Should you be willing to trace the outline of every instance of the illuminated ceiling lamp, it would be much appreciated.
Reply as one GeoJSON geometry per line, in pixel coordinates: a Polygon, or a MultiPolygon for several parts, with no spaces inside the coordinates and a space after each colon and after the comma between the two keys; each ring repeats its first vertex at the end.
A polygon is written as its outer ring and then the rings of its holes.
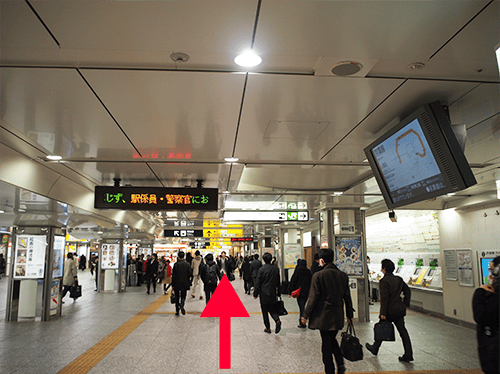
{"type": "Polygon", "coordinates": [[[234,60],[237,65],[244,67],[254,67],[258,65],[262,62],[262,58],[256,54],[253,50],[248,50],[237,56],[234,60]]]}
{"type": "Polygon", "coordinates": [[[56,155],[49,155],[45,157],[49,160],[55,161],[58,161],[62,159],[62,156],[56,155]]]}

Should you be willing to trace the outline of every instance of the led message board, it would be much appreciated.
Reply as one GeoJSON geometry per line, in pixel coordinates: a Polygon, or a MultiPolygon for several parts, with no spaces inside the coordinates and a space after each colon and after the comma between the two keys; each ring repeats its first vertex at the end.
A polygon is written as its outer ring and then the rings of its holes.
{"type": "Polygon", "coordinates": [[[122,187],[96,186],[94,208],[99,209],[142,210],[168,210],[185,211],[189,210],[210,211],[218,211],[218,189],[214,188],[173,188],[151,187],[122,187]]]}

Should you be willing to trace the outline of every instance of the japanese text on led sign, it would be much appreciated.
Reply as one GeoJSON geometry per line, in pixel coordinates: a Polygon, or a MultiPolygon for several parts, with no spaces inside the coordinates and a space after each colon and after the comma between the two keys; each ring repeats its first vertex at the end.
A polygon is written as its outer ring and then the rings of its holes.
{"type": "Polygon", "coordinates": [[[113,187],[99,186],[95,188],[95,200],[94,207],[100,209],[144,210],[218,210],[218,189],[202,188],[164,188],[148,187],[144,188],[138,187],[113,187]]]}

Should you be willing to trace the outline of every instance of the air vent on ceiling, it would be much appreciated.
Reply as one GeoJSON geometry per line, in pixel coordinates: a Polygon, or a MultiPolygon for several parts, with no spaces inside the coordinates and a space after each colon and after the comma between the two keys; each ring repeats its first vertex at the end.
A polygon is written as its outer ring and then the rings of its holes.
{"type": "Polygon", "coordinates": [[[350,76],[355,74],[359,72],[363,67],[362,63],[351,61],[345,61],[337,63],[333,66],[331,70],[332,74],[336,75],[337,76],[350,76]]]}

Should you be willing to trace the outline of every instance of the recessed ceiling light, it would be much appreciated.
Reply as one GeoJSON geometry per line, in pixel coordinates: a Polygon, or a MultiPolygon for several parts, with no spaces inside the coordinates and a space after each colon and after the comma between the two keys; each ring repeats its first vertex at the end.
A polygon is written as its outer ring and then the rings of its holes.
{"type": "Polygon", "coordinates": [[[237,56],[234,60],[237,65],[245,67],[253,67],[259,65],[262,61],[261,57],[259,57],[256,53],[251,50],[249,50],[237,56]]]}
{"type": "Polygon", "coordinates": [[[49,155],[45,157],[50,160],[57,161],[62,159],[62,156],[54,155],[49,155]]]}
{"type": "Polygon", "coordinates": [[[453,196],[457,193],[447,193],[447,196],[453,196]]]}
{"type": "Polygon", "coordinates": [[[2,214],[6,212],[4,210],[0,210],[0,214],[2,214]]]}
{"type": "Polygon", "coordinates": [[[417,62],[407,65],[407,69],[412,70],[419,70],[424,68],[425,66],[425,64],[421,62],[417,62]]]}
{"type": "Polygon", "coordinates": [[[339,196],[343,194],[343,192],[333,192],[333,196],[339,196]]]}
{"type": "Polygon", "coordinates": [[[223,191],[223,194],[228,194],[231,192],[229,191],[223,191]]]}
{"type": "Polygon", "coordinates": [[[239,161],[239,158],[233,157],[228,157],[224,159],[225,161],[230,163],[234,163],[239,161]]]}

